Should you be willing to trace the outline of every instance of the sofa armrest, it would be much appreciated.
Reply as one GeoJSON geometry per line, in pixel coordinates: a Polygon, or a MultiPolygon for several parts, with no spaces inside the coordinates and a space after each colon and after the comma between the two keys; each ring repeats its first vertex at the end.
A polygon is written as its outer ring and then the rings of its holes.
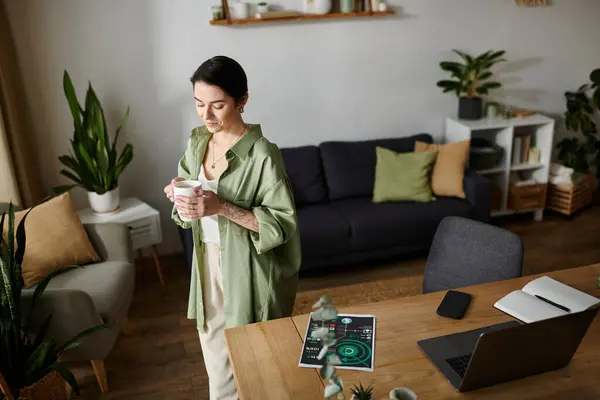
{"type": "Polygon", "coordinates": [[[96,224],[83,224],[93,245],[102,261],[124,261],[133,263],[134,259],[132,247],[131,235],[127,226],[119,223],[100,223],[96,224]]]}
{"type": "MultiPolygon", "coordinates": [[[[34,313],[31,317],[31,324],[28,334],[35,333],[51,313],[52,317],[50,324],[48,334],[55,338],[58,344],[62,344],[84,330],[102,324],[103,320],[97,311],[93,301],[90,295],[80,290],[64,289],[47,289],[39,299],[37,300],[34,313]]],[[[23,315],[28,315],[30,310],[34,289],[24,289],[21,295],[21,304],[25,313],[23,315]]]]}
{"type": "Polygon", "coordinates": [[[466,170],[464,176],[463,183],[464,191],[466,195],[466,199],[471,206],[471,218],[484,222],[488,222],[490,218],[492,197],[492,188],[491,181],[471,170],[466,170]]]}

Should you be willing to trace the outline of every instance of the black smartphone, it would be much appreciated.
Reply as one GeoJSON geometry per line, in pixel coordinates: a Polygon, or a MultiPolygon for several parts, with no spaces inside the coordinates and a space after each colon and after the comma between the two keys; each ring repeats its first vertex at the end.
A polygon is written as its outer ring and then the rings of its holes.
{"type": "Polygon", "coordinates": [[[449,290],[440,304],[437,310],[438,315],[450,318],[457,319],[461,319],[464,315],[469,304],[470,304],[471,298],[470,294],[457,291],[453,290],[449,290]]]}

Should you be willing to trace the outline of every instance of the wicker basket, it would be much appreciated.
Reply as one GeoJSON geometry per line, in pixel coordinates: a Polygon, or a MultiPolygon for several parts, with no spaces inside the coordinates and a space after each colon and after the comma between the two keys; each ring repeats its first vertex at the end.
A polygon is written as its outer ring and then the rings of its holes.
{"type": "Polygon", "coordinates": [[[66,400],[66,388],[64,379],[56,372],[52,371],[37,382],[32,385],[20,390],[18,400],[66,400]]]}
{"type": "Polygon", "coordinates": [[[508,208],[515,211],[524,211],[541,209],[545,207],[547,188],[547,183],[535,183],[537,184],[521,185],[510,185],[509,191],[508,208]]]}
{"type": "Polygon", "coordinates": [[[552,184],[550,186],[548,198],[548,208],[552,210],[569,216],[592,202],[594,192],[596,188],[596,178],[591,174],[586,174],[584,177],[569,185],[563,186],[559,186],[552,184]]]}

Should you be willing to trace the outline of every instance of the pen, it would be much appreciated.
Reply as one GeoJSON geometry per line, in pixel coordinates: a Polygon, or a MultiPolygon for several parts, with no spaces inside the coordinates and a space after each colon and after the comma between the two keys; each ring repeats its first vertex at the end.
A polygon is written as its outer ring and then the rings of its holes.
{"type": "Polygon", "coordinates": [[[538,298],[541,300],[558,308],[561,309],[566,312],[570,313],[571,311],[570,309],[554,302],[547,299],[541,296],[537,295],[534,296],[538,298]]]}

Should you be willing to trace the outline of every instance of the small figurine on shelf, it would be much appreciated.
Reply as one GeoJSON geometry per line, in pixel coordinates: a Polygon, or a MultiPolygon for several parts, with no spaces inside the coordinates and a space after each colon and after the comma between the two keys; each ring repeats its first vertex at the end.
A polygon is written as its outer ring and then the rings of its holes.
{"type": "Polygon", "coordinates": [[[388,7],[386,1],[387,0],[379,0],[378,8],[375,10],[372,11],[376,11],[383,12],[387,11],[388,7]]]}
{"type": "Polygon", "coordinates": [[[211,6],[212,17],[213,21],[222,20],[224,17],[223,9],[222,5],[215,5],[211,6]]]}

